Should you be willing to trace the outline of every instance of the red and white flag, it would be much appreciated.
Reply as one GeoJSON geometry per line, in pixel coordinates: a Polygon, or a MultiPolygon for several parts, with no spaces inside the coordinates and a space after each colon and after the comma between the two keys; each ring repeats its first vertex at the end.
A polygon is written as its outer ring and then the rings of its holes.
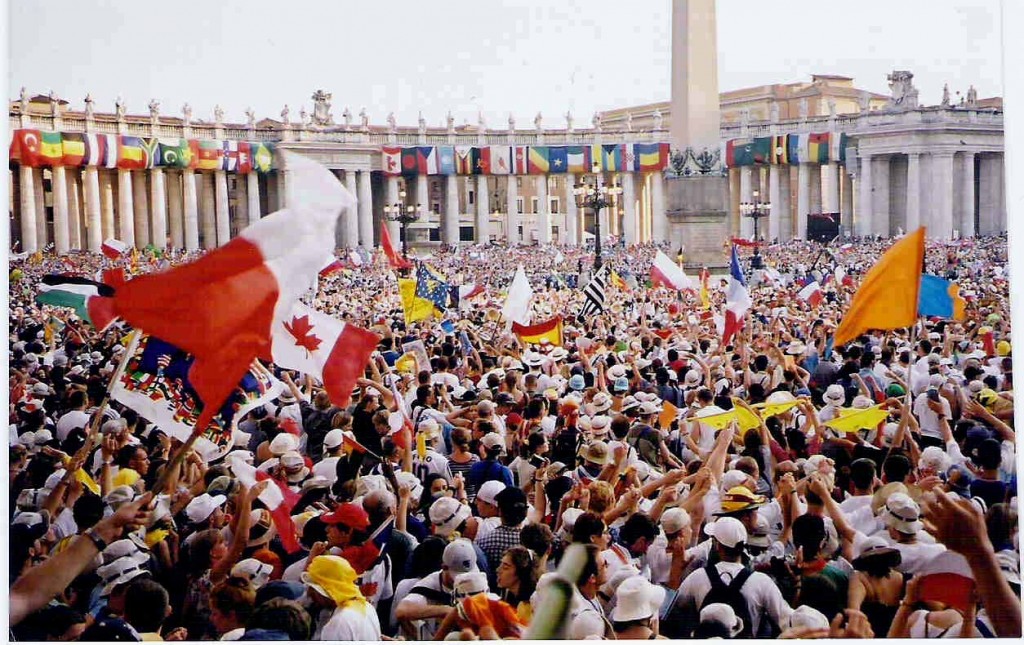
{"type": "Polygon", "coordinates": [[[325,278],[344,269],[344,265],[340,260],[333,256],[331,256],[327,263],[321,268],[318,274],[320,278],[325,278]]]}
{"type": "Polygon", "coordinates": [[[819,284],[817,281],[813,281],[801,289],[797,295],[799,299],[805,301],[813,308],[817,308],[823,300],[823,293],[819,284]]]}
{"type": "Polygon", "coordinates": [[[461,302],[478,295],[484,293],[484,286],[479,283],[472,283],[470,284],[466,284],[459,286],[459,298],[461,302]]]}
{"type": "Polygon", "coordinates": [[[297,553],[301,548],[296,533],[296,528],[291,518],[291,512],[299,497],[296,493],[291,491],[283,484],[274,479],[267,473],[258,471],[242,459],[240,455],[229,457],[230,467],[236,478],[247,488],[253,487],[260,481],[266,480],[270,482],[258,498],[269,511],[276,531],[281,540],[282,545],[288,553],[297,553]]]}
{"type": "Polygon", "coordinates": [[[378,335],[353,325],[347,324],[311,308],[297,300],[284,317],[275,320],[272,329],[272,350],[274,363],[284,368],[297,370],[321,379],[333,404],[343,407],[347,405],[353,390],[379,340],[378,335]]]}
{"type": "Polygon", "coordinates": [[[681,267],[680,267],[669,258],[663,252],[659,250],[652,265],[651,272],[651,282],[654,287],[663,286],[679,291],[690,290],[695,290],[695,286],[691,278],[687,276],[681,267]]]}
{"type": "Polygon", "coordinates": [[[401,174],[402,165],[401,161],[402,149],[399,147],[390,147],[386,146],[382,148],[383,155],[382,168],[386,176],[396,176],[401,174]]]}
{"type": "Polygon", "coordinates": [[[195,356],[188,378],[204,404],[204,414],[218,410],[257,357],[271,359],[272,325],[287,318],[295,301],[313,285],[321,268],[334,249],[336,220],[343,209],[355,207],[356,199],[326,167],[294,153],[280,151],[289,173],[288,198],[284,208],[251,224],[235,238],[193,262],[159,273],[139,276],[120,285],[113,297],[90,299],[90,316],[99,330],[119,318],[195,356]]]}
{"type": "Polygon", "coordinates": [[[401,256],[397,253],[392,244],[390,233],[386,222],[382,222],[381,229],[381,246],[388,260],[389,266],[393,269],[408,269],[412,268],[412,264],[408,259],[401,256]]]}
{"type": "Polygon", "coordinates": [[[101,250],[104,255],[112,260],[117,260],[122,258],[129,250],[128,245],[121,241],[113,238],[108,238],[101,244],[101,250]]]}

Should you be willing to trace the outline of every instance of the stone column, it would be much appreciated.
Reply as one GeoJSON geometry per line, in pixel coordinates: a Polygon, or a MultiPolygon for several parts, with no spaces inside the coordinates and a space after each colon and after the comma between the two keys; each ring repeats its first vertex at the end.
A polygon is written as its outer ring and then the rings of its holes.
{"type": "Polygon", "coordinates": [[[101,218],[101,198],[98,168],[88,165],[83,172],[83,189],[84,195],[85,217],[88,223],[86,249],[94,254],[100,252],[103,239],[103,234],[101,218]]]}
{"type": "Polygon", "coordinates": [[[935,210],[933,222],[934,229],[928,231],[929,237],[940,239],[951,239],[953,229],[953,170],[954,166],[953,153],[949,152],[940,152],[932,155],[935,196],[935,210]]]}
{"type": "Polygon", "coordinates": [[[660,171],[653,173],[651,185],[652,190],[651,199],[652,221],[652,242],[659,243],[668,240],[669,234],[669,228],[668,219],[665,211],[664,188],[664,176],[660,171]]]}
{"type": "Polygon", "coordinates": [[[916,230],[921,226],[921,178],[920,153],[912,152],[908,154],[908,166],[906,202],[906,214],[905,221],[907,234],[916,230]]]}
{"type": "Polygon", "coordinates": [[[119,239],[129,247],[136,246],[133,191],[131,170],[118,169],[118,203],[119,239]]]}
{"type": "Polygon", "coordinates": [[[217,239],[217,246],[223,246],[230,240],[230,226],[228,194],[226,171],[219,170],[214,173],[215,214],[216,222],[215,226],[217,239]]]}
{"type": "Polygon", "coordinates": [[[167,195],[168,208],[169,242],[171,248],[180,249],[185,248],[182,185],[181,173],[169,171],[165,176],[165,191],[167,195]]]}
{"type": "Polygon", "coordinates": [[[819,164],[808,164],[810,172],[810,200],[808,213],[819,214],[823,212],[822,166],[819,164]]]}
{"type": "Polygon", "coordinates": [[[44,249],[49,243],[45,202],[45,194],[43,182],[43,168],[36,168],[33,172],[33,177],[35,204],[35,210],[37,214],[36,223],[36,232],[38,249],[44,249]]]}
{"type": "Polygon", "coordinates": [[[150,238],[153,245],[162,250],[167,248],[168,242],[167,219],[167,208],[165,176],[162,168],[152,168],[150,172],[152,227],[150,238]]]}
{"type": "Polygon", "coordinates": [[[68,200],[69,245],[72,250],[81,250],[85,249],[82,237],[83,224],[81,214],[81,205],[80,172],[73,169],[66,171],[66,180],[68,200]]]}
{"type": "MultiPolygon", "coordinates": [[[[393,206],[398,204],[400,208],[405,208],[405,204],[400,202],[399,179],[393,175],[386,178],[386,206],[393,206]]],[[[400,222],[387,219],[385,221],[393,247],[397,250],[401,248],[401,226],[400,222]]]]}
{"type": "Polygon", "coordinates": [[[962,172],[963,184],[961,194],[961,216],[959,228],[961,237],[974,237],[976,233],[975,228],[975,152],[964,152],[962,159],[962,172]]]}
{"type": "Polygon", "coordinates": [[[777,215],[779,219],[779,224],[780,240],[787,241],[793,239],[795,228],[793,210],[792,187],[792,177],[794,168],[791,166],[780,166],[780,189],[779,194],[780,198],[778,208],[773,202],[773,210],[777,215]]]}
{"type": "Polygon", "coordinates": [[[37,241],[37,225],[36,221],[39,216],[36,211],[35,184],[33,178],[33,168],[22,165],[19,169],[20,193],[20,218],[21,240],[21,251],[32,254],[38,250],[37,241]]]}
{"type": "MultiPolygon", "coordinates": [[[[289,192],[290,188],[287,176],[288,171],[283,169],[279,169],[276,171],[277,179],[278,210],[286,208],[289,201],[290,196],[289,192]]],[[[355,190],[353,186],[352,192],[355,196],[355,190]]]]}
{"type": "Polygon", "coordinates": [[[841,227],[850,230],[852,235],[853,230],[852,225],[854,208],[853,185],[852,177],[845,166],[840,167],[841,179],[840,216],[841,227]]]}
{"type": "Polygon", "coordinates": [[[567,175],[565,197],[566,229],[564,243],[569,246],[576,246],[581,243],[579,215],[576,201],[576,197],[573,192],[577,179],[575,175],[567,175]]]}
{"type": "Polygon", "coordinates": [[[880,156],[875,158],[875,174],[873,184],[874,188],[873,211],[873,220],[872,234],[886,237],[890,236],[891,215],[890,194],[891,160],[889,156],[880,156]]]}
{"type": "Polygon", "coordinates": [[[488,176],[484,175],[478,175],[476,179],[476,218],[475,227],[476,241],[479,243],[488,243],[490,240],[490,226],[489,183],[488,176]]]}
{"type": "Polygon", "coordinates": [[[506,177],[506,221],[507,243],[510,245],[521,241],[518,232],[518,227],[520,219],[518,212],[518,185],[516,176],[510,175],[506,177]]]}
{"type": "MultiPolygon", "coordinates": [[[[535,182],[538,204],[538,211],[536,214],[536,218],[538,229],[538,240],[540,244],[549,244],[551,241],[551,223],[550,208],[548,203],[547,180],[547,175],[542,175],[535,178],[535,182]]],[[[606,236],[609,230],[606,225],[607,221],[607,216],[605,213],[605,221],[602,222],[602,234],[606,236]]],[[[607,209],[601,212],[606,213],[607,209]]]]}
{"type": "Polygon", "coordinates": [[[794,225],[792,233],[794,239],[806,239],[808,215],[811,209],[811,185],[812,181],[811,172],[811,164],[807,163],[800,163],[798,166],[798,188],[797,211],[794,220],[794,225]]]}
{"type": "Polygon", "coordinates": [[[247,209],[248,223],[253,224],[261,218],[259,183],[258,174],[255,172],[249,172],[246,176],[247,209]]]}
{"type": "MultiPolygon", "coordinates": [[[[359,230],[358,205],[357,205],[346,210],[342,215],[344,223],[345,237],[345,247],[351,249],[355,249],[359,244],[359,230]]],[[[355,170],[345,170],[345,184],[347,189],[352,195],[357,196],[358,192],[357,176],[355,170]]]]}
{"type": "Polygon", "coordinates": [[[458,242],[459,236],[459,208],[458,177],[454,175],[448,175],[446,178],[445,195],[445,206],[441,221],[441,240],[446,244],[454,244],[458,242]]]}
{"type": "MultiPolygon", "coordinates": [[[[430,194],[430,187],[427,175],[417,175],[416,179],[415,202],[414,207],[419,203],[422,207],[422,213],[419,221],[425,224],[431,223],[432,218],[432,214],[430,194]]],[[[410,247],[415,236],[412,228],[407,228],[410,247]]],[[[438,223],[441,224],[441,215],[439,211],[438,216],[438,223]]],[[[424,234],[429,240],[429,231],[425,231],[424,234]]],[[[443,240],[444,231],[442,227],[440,231],[443,240]]]]}
{"type": "Polygon", "coordinates": [[[214,175],[210,173],[200,173],[200,226],[202,234],[202,247],[206,250],[216,249],[217,241],[216,203],[215,196],[214,175]]]}
{"type": "Polygon", "coordinates": [[[1007,230],[1006,193],[1006,178],[1004,172],[1004,154],[984,154],[980,156],[979,181],[979,228],[978,233],[984,235],[994,235],[1007,230]]]}
{"type": "Polygon", "coordinates": [[[621,175],[623,207],[623,232],[624,240],[626,245],[632,245],[636,244],[640,241],[640,237],[636,206],[636,201],[634,177],[633,173],[626,172],[621,175]]]}
{"type": "Polygon", "coordinates": [[[830,162],[824,167],[823,180],[823,195],[824,197],[823,212],[836,213],[840,212],[840,168],[838,162],[830,162]]]}
{"type": "Polygon", "coordinates": [[[780,239],[780,219],[783,211],[780,210],[782,205],[780,197],[781,175],[781,167],[774,164],[769,166],[769,181],[768,200],[772,204],[768,219],[766,235],[768,241],[780,239]]]}
{"type": "Polygon", "coordinates": [[[101,241],[111,238],[116,238],[118,235],[115,223],[114,193],[113,186],[113,172],[96,170],[99,174],[101,226],[101,241]]]}
{"type": "Polygon", "coordinates": [[[185,249],[190,252],[199,250],[199,217],[197,187],[197,177],[192,169],[183,169],[182,174],[184,205],[184,241],[185,249]]]}
{"type": "Polygon", "coordinates": [[[65,168],[61,166],[56,166],[51,169],[51,185],[53,194],[54,246],[56,254],[66,254],[70,248],[70,238],[68,224],[68,205],[67,180],[65,168]]]}
{"type": "Polygon", "coordinates": [[[370,251],[374,250],[374,232],[372,190],[370,171],[364,170],[358,172],[358,229],[362,247],[370,251]]]}
{"type": "MultiPolygon", "coordinates": [[[[754,168],[749,166],[739,168],[740,198],[740,202],[753,202],[754,179],[753,174],[754,168]]],[[[739,233],[741,238],[748,239],[753,236],[753,224],[751,218],[745,217],[740,214],[739,233]]]]}
{"type": "Polygon", "coordinates": [[[135,234],[136,244],[138,248],[142,248],[149,244],[150,240],[149,213],[149,201],[147,191],[146,178],[143,171],[132,173],[135,234]]]}
{"type": "Polygon", "coordinates": [[[855,231],[855,235],[865,237],[873,234],[873,196],[874,192],[872,166],[873,156],[860,154],[860,169],[858,190],[859,194],[859,200],[855,231]]]}

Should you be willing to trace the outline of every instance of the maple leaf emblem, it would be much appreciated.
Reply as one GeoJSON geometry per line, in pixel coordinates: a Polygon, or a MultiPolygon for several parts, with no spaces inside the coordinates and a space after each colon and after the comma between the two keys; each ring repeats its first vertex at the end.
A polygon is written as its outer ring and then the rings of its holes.
{"type": "Polygon", "coordinates": [[[296,346],[302,347],[309,353],[315,352],[321,344],[323,340],[312,334],[313,327],[310,323],[308,314],[300,317],[294,315],[291,323],[285,322],[284,327],[295,339],[296,346]]]}

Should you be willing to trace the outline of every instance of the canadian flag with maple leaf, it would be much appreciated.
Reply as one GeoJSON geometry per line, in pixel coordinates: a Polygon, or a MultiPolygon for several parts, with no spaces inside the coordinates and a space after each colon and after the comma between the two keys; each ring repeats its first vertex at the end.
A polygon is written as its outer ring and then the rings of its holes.
{"type": "Polygon", "coordinates": [[[335,405],[344,406],[348,404],[352,391],[379,340],[378,335],[353,325],[347,324],[311,308],[300,301],[296,301],[286,315],[276,320],[272,326],[272,348],[273,360],[278,366],[299,371],[320,379],[331,400],[335,405]]]}

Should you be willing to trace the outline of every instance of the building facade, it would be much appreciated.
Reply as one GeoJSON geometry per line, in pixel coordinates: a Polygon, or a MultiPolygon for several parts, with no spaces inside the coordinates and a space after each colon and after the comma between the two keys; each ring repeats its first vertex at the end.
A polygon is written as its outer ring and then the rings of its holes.
{"type": "MultiPolygon", "coordinates": [[[[610,207],[600,211],[600,232],[610,242],[632,243],[662,240],[666,227],[665,198],[666,172],[633,161],[631,151],[665,141],[671,117],[667,102],[596,115],[588,129],[575,128],[570,114],[559,129],[545,128],[539,113],[531,128],[488,129],[484,123],[456,127],[450,115],[447,127],[399,126],[391,114],[383,126],[371,125],[365,109],[355,118],[347,108],[335,124],[328,93],[316,92],[310,113],[303,108],[294,123],[286,106],[279,119],[256,120],[250,109],[245,124],[225,124],[219,107],[210,121],[195,120],[187,104],[180,117],[162,115],[158,103],[150,102],[148,115],[129,115],[120,100],[112,113],[98,113],[88,96],[81,112],[53,95],[30,97],[24,92],[8,109],[11,129],[9,228],[14,251],[34,252],[51,244],[59,253],[79,249],[98,251],[103,240],[112,237],[133,245],[194,249],[221,246],[251,222],[282,207],[288,199],[288,172],[237,155],[277,147],[307,155],[331,169],[359,199],[356,208],[340,217],[336,237],[339,248],[375,247],[384,224],[395,241],[404,233],[386,213],[411,207],[422,214],[407,230],[412,246],[485,242],[578,244],[588,242],[595,229],[594,213],[578,209],[573,191],[579,172],[484,174],[390,171],[387,151],[411,147],[440,150],[558,148],[613,149],[625,159],[604,166],[602,177],[624,189],[610,207]],[[47,152],[52,133],[69,133],[67,140],[85,141],[82,158],[74,151],[47,152]],[[162,150],[200,157],[199,163],[153,163],[162,150]],[[141,153],[122,147],[123,140],[140,141],[141,153]],[[215,161],[206,163],[209,150],[219,150],[215,161]]],[[[810,220],[824,214],[838,219],[840,232],[849,235],[893,235],[925,224],[933,238],[999,233],[1006,229],[1002,112],[997,101],[968,96],[956,105],[945,96],[940,106],[919,107],[911,73],[893,72],[889,98],[855,89],[847,77],[814,77],[811,82],[722,93],[722,140],[737,146],[771,137],[828,133],[844,147],[830,155],[780,163],[762,157],[745,164],[727,158],[728,143],[719,151],[729,174],[733,234],[752,236],[752,222],[740,216],[740,202],[771,202],[771,213],[758,234],[780,240],[806,237],[810,220]]]]}

